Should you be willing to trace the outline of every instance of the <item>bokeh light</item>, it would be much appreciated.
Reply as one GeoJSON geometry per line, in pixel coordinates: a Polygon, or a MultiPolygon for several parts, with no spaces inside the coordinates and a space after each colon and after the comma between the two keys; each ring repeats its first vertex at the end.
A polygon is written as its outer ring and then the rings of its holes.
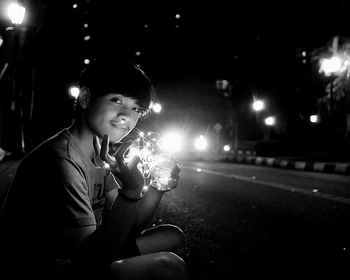
{"type": "Polygon", "coordinates": [[[208,142],[206,138],[202,135],[200,135],[197,139],[196,137],[194,144],[196,149],[202,151],[206,149],[208,145],[208,142]]]}
{"type": "Polygon", "coordinates": [[[183,138],[181,134],[177,132],[173,131],[174,132],[169,132],[164,134],[161,138],[160,140],[160,144],[163,150],[166,152],[174,153],[180,151],[182,147],[182,144],[183,138]]]}

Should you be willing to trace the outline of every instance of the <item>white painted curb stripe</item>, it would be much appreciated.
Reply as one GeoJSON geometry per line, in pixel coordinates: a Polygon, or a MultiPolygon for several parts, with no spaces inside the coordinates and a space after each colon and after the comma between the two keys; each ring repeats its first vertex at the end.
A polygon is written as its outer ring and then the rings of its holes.
{"type": "MultiPolygon", "coordinates": [[[[239,180],[258,184],[263,185],[268,187],[272,187],[288,191],[321,198],[341,203],[350,204],[350,198],[342,197],[330,194],[319,192],[321,191],[314,192],[313,190],[301,188],[290,185],[258,180],[251,177],[235,175],[207,169],[201,169],[201,172],[224,177],[239,180]]],[[[180,167],[191,171],[198,172],[198,168],[193,167],[184,165],[180,167]]]]}

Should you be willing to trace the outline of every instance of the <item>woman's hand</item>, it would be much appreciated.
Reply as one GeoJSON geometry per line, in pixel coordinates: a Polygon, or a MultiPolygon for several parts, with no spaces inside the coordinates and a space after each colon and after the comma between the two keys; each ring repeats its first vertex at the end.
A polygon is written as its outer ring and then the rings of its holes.
{"type": "Polygon", "coordinates": [[[153,173],[154,179],[155,180],[152,184],[154,187],[161,191],[169,191],[176,188],[180,177],[179,174],[181,170],[177,164],[177,162],[172,156],[165,154],[159,154],[157,160],[158,162],[153,173]]]}
{"type": "Polygon", "coordinates": [[[101,144],[97,135],[94,135],[93,143],[96,155],[104,162],[108,163],[110,171],[122,182],[122,188],[120,191],[126,196],[133,199],[136,199],[140,197],[142,188],[144,185],[144,180],[143,176],[137,166],[140,161],[139,156],[134,156],[127,164],[125,161],[123,156],[125,152],[131,144],[133,142],[127,142],[123,143],[113,155],[109,155],[109,139],[108,135],[105,135],[101,144]]]}

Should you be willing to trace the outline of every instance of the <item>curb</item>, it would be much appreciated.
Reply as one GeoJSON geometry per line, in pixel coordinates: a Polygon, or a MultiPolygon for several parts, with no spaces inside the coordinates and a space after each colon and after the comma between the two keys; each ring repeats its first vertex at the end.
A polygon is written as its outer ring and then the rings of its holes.
{"type": "Polygon", "coordinates": [[[222,161],[226,161],[240,163],[252,164],[264,166],[276,167],[290,169],[306,171],[311,171],[329,173],[334,173],[346,175],[350,175],[350,163],[340,163],[318,162],[306,161],[296,160],[292,160],[280,158],[267,157],[263,157],[252,155],[248,155],[240,154],[236,155],[232,154],[223,155],[222,161]]]}

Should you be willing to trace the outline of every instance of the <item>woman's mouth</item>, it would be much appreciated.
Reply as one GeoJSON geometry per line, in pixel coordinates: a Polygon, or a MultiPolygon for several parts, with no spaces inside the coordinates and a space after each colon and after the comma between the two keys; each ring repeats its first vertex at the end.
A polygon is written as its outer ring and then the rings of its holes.
{"type": "Polygon", "coordinates": [[[116,128],[119,129],[125,130],[127,133],[129,130],[129,124],[128,126],[127,122],[123,121],[111,121],[111,125],[116,128]]]}

